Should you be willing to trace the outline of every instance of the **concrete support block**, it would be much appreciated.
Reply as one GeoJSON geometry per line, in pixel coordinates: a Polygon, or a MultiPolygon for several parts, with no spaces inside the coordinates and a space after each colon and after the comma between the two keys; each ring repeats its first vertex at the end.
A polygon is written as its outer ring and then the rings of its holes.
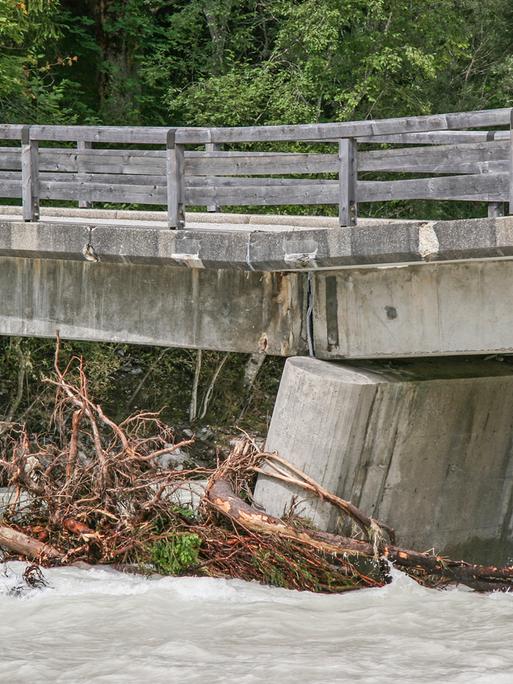
{"type": "MultiPolygon", "coordinates": [[[[365,368],[301,357],[287,359],[268,435],[266,449],[277,452],[329,489],[395,528],[401,545],[467,556],[476,560],[503,561],[513,554],[513,366],[493,361],[442,359],[397,362],[393,365],[376,362],[367,364],[365,368]]],[[[338,513],[331,507],[309,497],[305,492],[261,476],[256,487],[255,500],[272,514],[280,515],[295,501],[295,510],[326,530],[341,531],[338,513]]]]}

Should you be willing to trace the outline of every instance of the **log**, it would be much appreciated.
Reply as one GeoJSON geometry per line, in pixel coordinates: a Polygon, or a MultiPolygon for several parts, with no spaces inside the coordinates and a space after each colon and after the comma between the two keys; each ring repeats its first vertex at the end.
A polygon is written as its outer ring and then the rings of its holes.
{"type": "Polygon", "coordinates": [[[32,538],[25,534],[9,527],[0,525],[0,546],[14,553],[22,555],[31,560],[40,560],[44,558],[53,561],[57,561],[64,557],[62,553],[52,546],[32,538]]]}
{"type": "Polygon", "coordinates": [[[463,584],[477,591],[511,591],[513,587],[513,566],[501,567],[472,564],[460,560],[456,561],[432,554],[424,553],[387,544],[380,547],[370,543],[315,530],[293,527],[280,519],[258,510],[245,502],[236,495],[230,483],[224,479],[218,479],[212,483],[205,493],[205,500],[214,509],[248,531],[272,535],[305,544],[321,552],[334,556],[347,555],[366,557],[372,559],[384,558],[405,572],[414,576],[420,571],[431,578],[435,578],[444,584],[463,584]]]}

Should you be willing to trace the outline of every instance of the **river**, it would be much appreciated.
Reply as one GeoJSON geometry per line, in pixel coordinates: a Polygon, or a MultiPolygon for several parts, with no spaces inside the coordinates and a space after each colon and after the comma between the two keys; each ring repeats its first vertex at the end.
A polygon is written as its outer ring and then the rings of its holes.
{"type": "Polygon", "coordinates": [[[513,681],[513,594],[478,595],[462,588],[439,592],[420,587],[408,578],[394,571],[394,582],[383,589],[368,589],[335,596],[317,595],[264,587],[253,583],[202,578],[141,578],[98,567],[90,570],[67,568],[44,571],[49,586],[41,590],[28,590],[19,597],[12,596],[12,588],[22,584],[23,563],[10,563],[0,571],[0,682],[8,684],[73,683],[207,683],[326,684],[337,682],[384,684],[402,682],[509,684],[513,681]]]}

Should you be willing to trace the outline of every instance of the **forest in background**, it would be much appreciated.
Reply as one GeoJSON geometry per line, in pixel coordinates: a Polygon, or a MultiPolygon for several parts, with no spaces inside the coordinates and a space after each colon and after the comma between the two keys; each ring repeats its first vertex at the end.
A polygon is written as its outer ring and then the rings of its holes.
{"type": "MultiPolygon", "coordinates": [[[[425,114],[509,106],[513,101],[513,4],[506,0],[209,0],[0,0],[0,123],[155,125],[237,125],[322,122],[425,114]]],[[[119,419],[135,408],[161,409],[165,420],[181,426],[191,423],[191,399],[198,379],[196,421],[229,426],[235,424],[262,431],[269,416],[283,361],[267,358],[252,388],[248,386],[248,356],[108,344],[65,343],[62,354],[83,353],[87,363],[91,395],[119,419]]],[[[39,430],[48,420],[48,393],[41,379],[51,372],[54,341],[2,337],[0,341],[0,421],[27,420],[30,428],[39,430]]],[[[430,209],[432,218],[448,218],[471,209],[442,203],[430,209]]],[[[405,207],[387,205],[387,214],[404,215],[405,207]]]]}

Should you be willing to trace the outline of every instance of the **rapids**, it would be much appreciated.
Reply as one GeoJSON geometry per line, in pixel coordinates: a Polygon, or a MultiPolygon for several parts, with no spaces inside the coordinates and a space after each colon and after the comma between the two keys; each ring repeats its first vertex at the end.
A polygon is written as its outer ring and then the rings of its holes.
{"type": "Polygon", "coordinates": [[[441,592],[421,588],[410,579],[394,571],[394,581],[384,589],[368,589],[335,596],[316,595],[265,587],[251,583],[203,578],[147,578],[125,575],[102,567],[89,570],[68,568],[45,570],[49,588],[25,591],[17,598],[12,590],[22,582],[23,563],[0,566],[0,682],[8,684],[77,683],[206,683],[327,684],[338,682],[384,684],[402,682],[509,684],[513,681],[513,595],[504,594],[481,595],[459,588],[441,592]]]}

